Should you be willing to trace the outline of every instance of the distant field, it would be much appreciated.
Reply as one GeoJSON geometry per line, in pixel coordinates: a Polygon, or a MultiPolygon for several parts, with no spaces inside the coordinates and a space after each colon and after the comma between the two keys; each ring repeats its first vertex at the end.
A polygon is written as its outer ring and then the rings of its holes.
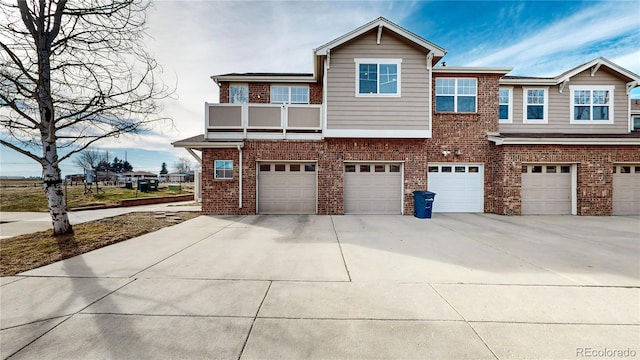
{"type": "MultiPolygon", "coordinates": [[[[118,186],[106,186],[100,185],[100,189],[105,192],[96,193],[95,183],[91,193],[85,194],[85,189],[82,183],[75,185],[68,183],[65,188],[69,208],[101,204],[115,204],[124,199],[176,195],[188,193],[193,193],[193,183],[189,183],[181,184],[181,190],[169,190],[167,186],[171,183],[163,183],[159,185],[159,191],[151,191],[146,193],[118,186]]],[[[0,211],[48,211],[47,200],[42,188],[42,182],[35,180],[6,180],[2,179],[0,182],[0,211]]]]}

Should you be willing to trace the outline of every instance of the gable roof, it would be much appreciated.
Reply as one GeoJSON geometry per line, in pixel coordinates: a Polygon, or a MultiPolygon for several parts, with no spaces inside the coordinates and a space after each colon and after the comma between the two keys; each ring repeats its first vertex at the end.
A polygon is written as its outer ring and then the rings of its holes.
{"type": "Polygon", "coordinates": [[[446,53],[446,50],[405,29],[382,17],[376,19],[354,30],[331,41],[313,50],[316,56],[326,56],[330,51],[330,50],[373,30],[377,28],[379,32],[383,29],[387,29],[399,35],[420,47],[425,49],[434,55],[433,64],[437,63],[446,53]]]}
{"type": "Polygon", "coordinates": [[[570,81],[570,78],[586,70],[591,69],[593,75],[600,67],[604,66],[615,72],[618,76],[626,78],[627,84],[627,93],[631,89],[640,86],[640,76],[618,65],[603,57],[599,57],[593,60],[575,67],[560,74],[552,78],[544,77],[505,76],[500,80],[500,84],[527,85],[558,85],[570,81]]]}

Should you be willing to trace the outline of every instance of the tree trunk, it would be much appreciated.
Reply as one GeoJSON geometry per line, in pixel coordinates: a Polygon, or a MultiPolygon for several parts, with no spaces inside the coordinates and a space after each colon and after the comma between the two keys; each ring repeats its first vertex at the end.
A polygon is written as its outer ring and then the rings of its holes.
{"type": "Polygon", "coordinates": [[[52,219],[53,231],[54,235],[72,234],[73,230],[68,218],[67,209],[62,184],[61,173],[59,167],[55,162],[57,159],[57,153],[55,144],[49,144],[44,150],[45,165],[43,163],[43,189],[47,197],[49,210],[52,219]]]}

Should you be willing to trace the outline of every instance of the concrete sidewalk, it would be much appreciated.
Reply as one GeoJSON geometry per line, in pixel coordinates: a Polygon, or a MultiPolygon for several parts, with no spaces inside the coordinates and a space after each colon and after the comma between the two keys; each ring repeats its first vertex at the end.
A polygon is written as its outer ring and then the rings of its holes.
{"type": "MultiPolygon", "coordinates": [[[[51,229],[51,218],[48,212],[0,212],[0,238],[5,238],[40,231],[51,229]]],[[[186,202],[181,202],[125,207],[77,211],[69,212],[69,219],[72,225],[133,212],[160,211],[200,211],[201,206],[184,206],[195,202],[189,201],[186,202]]]]}
{"type": "Polygon", "coordinates": [[[317,359],[394,358],[471,359],[523,359],[612,358],[612,353],[640,357],[640,230],[638,217],[580,217],[562,216],[504,217],[487,214],[436,214],[432,220],[422,220],[406,216],[202,216],[159,231],[1,280],[0,351],[2,358],[85,359],[92,358],[137,359],[211,358],[234,359],[308,358],[317,359]]]}

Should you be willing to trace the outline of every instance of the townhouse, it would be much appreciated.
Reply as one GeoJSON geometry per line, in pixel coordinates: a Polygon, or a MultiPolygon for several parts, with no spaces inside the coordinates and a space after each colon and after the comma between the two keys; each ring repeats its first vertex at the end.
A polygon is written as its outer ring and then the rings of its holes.
{"type": "Polygon", "coordinates": [[[547,214],[602,215],[640,213],[640,135],[637,111],[631,109],[630,91],[640,85],[639,76],[601,57],[552,78],[509,76],[511,68],[453,67],[440,62],[447,52],[442,48],[381,17],[314,50],[314,73],[234,73],[211,76],[220,89],[219,103],[206,103],[204,134],[172,143],[186,149],[202,162],[199,184],[204,214],[413,214],[413,190],[435,191],[434,212],[485,212],[508,215],[547,214]],[[201,160],[193,150],[202,151],[201,160]]]}

